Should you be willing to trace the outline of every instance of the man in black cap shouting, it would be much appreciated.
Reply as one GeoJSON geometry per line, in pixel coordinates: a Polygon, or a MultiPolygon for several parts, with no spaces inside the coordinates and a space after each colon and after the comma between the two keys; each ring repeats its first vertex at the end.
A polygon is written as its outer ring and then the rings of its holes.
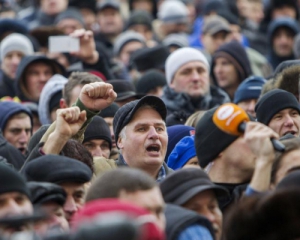
{"type": "Polygon", "coordinates": [[[292,134],[297,137],[300,135],[300,108],[299,103],[294,95],[291,93],[281,89],[275,89],[268,92],[261,97],[257,103],[255,108],[257,119],[257,121],[262,123],[266,125],[275,131],[281,137],[287,134],[292,134]]]}
{"type": "Polygon", "coordinates": [[[168,137],[167,134],[165,121],[167,112],[166,107],[162,100],[160,98],[153,96],[145,96],[139,100],[133,101],[126,104],[119,109],[115,115],[113,123],[114,130],[117,146],[120,149],[121,153],[117,162],[117,166],[126,165],[130,167],[138,168],[145,171],[158,181],[161,181],[170,172],[169,168],[165,165],[164,160],[167,148],[168,137]]]}

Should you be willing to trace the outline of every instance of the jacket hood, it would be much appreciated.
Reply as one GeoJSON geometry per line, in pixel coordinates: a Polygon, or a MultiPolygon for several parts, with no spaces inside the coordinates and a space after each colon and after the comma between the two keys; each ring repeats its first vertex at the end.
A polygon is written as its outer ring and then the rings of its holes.
{"type": "Polygon", "coordinates": [[[56,74],[50,78],[44,87],[41,93],[38,106],[38,112],[40,121],[42,125],[46,124],[50,124],[52,123],[50,115],[49,104],[52,97],[56,93],[63,90],[65,84],[67,83],[68,79],[63,76],[59,74],[56,74]]]}
{"type": "Polygon", "coordinates": [[[272,40],[274,34],[277,29],[283,27],[290,29],[295,35],[299,32],[299,28],[298,24],[294,19],[287,17],[281,17],[276,19],[271,22],[268,28],[268,38],[270,45],[271,49],[273,47],[272,40]]]}
{"type": "Polygon", "coordinates": [[[5,102],[0,102],[0,113],[1,111],[0,118],[0,127],[3,132],[9,119],[14,115],[22,112],[26,114],[30,117],[32,127],[33,125],[33,120],[32,115],[29,109],[21,104],[11,101],[3,101],[5,102]]]}
{"type": "Polygon", "coordinates": [[[223,57],[229,60],[234,66],[239,74],[239,77],[241,82],[252,74],[252,71],[250,62],[246,52],[244,48],[239,42],[235,41],[230,42],[223,45],[214,53],[212,57],[211,74],[212,79],[215,86],[219,86],[218,85],[214,72],[215,60],[220,57],[223,57]]]}
{"type": "Polygon", "coordinates": [[[37,63],[39,62],[44,63],[51,66],[53,70],[53,74],[60,74],[64,76],[66,76],[66,71],[63,66],[56,61],[57,60],[50,59],[45,56],[41,55],[37,56],[25,56],[21,61],[19,65],[17,70],[16,75],[15,87],[17,96],[23,101],[30,101],[30,97],[26,90],[24,84],[24,80],[25,82],[24,76],[26,72],[28,66],[33,63],[37,63]]]}

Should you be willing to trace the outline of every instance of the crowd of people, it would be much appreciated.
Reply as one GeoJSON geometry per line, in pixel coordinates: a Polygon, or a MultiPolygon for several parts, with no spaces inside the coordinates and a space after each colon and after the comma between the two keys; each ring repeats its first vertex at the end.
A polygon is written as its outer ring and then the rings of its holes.
{"type": "Polygon", "coordinates": [[[44,0],[0,0],[0,239],[24,239],[177,240],[292,240],[300,238],[300,82],[300,1],[296,0],[44,0]],[[49,40],[64,36],[55,45],[49,40]]]}

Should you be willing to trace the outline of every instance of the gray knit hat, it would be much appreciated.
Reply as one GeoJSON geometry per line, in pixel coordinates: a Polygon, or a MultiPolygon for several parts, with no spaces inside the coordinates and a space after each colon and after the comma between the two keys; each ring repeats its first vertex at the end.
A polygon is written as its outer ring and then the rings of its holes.
{"type": "Polygon", "coordinates": [[[188,10],[184,3],[180,2],[182,1],[174,0],[170,0],[166,1],[164,0],[159,9],[158,16],[159,20],[163,21],[165,23],[187,23],[188,21],[188,10]]]}
{"type": "Polygon", "coordinates": [[[188,47],[189,45],[188,36],[185,34],[181,33],[177,33],[175,34],[171,34],[166,37],[163,41],[162,43],[166,46],[170,47],[171,46],[176,46],[180,48],[183,47],[188,47]]]}
{"type": "Polygon", "coordinates": [[[209,70],[210,66],[207,59],[206,58],[199,50],[189,47],[185,47],[174,51],[171,55],[167,58],[165,66],[166,75],[167,83],[170,84],[175,74],[178,70],[180,67],[189,62],[194,61],[198,61],[203,62],[207,67],[209,72],[209,70]]]}
{"type": "Polygon", "coordinates": [[[32,55],[34,52],[33,45],[29,38],[24,35],[17,33],[12,33],[3,39],[0,45],[0,59],[2,62],[7,53],[11,52],[12,51],[18,51],[22,52],[25,56],[28,55],[32,55]]]}
{"type": "Polygon", "coordinates": [[[118,37],[115,42],[113,50],[115,56],[118,56],[122,50],[123,47],[129,42],[135,41],[140,42],[146,46],[146,42],[144,37],[140,34],[136,32],[130,30],[125,32],[124,32],[118,36],[118,37]]]}

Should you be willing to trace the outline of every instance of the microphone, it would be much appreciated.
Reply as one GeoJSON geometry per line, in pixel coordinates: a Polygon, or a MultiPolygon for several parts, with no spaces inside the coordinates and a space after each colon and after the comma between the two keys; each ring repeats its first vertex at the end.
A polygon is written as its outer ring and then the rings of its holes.
{"type": "MultiPolygon", "coordinates": [[[[232,103],[227,103],[222,105],[216,110],[216,111],[213,116],[213,121],[219,129],[229,134],[238,136],[242,135],[245,131],[247,122],[250,121],[249,117],[245,111],[243,109],[236,105],[232,103]]],[[[275,150],[280,152],[284,152],[285,150],[285,146],[279,141],[273,138],[270,139],[275,150]]]]}

